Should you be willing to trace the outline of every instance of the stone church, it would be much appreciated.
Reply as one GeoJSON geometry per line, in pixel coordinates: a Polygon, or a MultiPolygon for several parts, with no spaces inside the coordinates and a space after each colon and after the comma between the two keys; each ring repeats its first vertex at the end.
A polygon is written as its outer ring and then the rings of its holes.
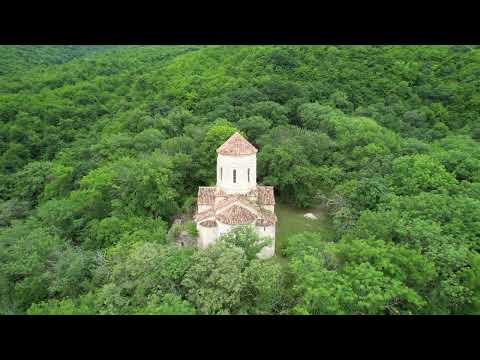
{"type": "Polygon", "coordinates": [[[277,219],[274,212],[275,201],[273,187],[256,185],[256,157],[257,149],[243,137],[240,133],[236,132],[222,145],[217,150],[217,177],[216,186],[206,187],[199,187],[197,203],[198,204],[197,213],[194,218],[199,235],[198,246],[202,249],[215,242],[218,237],[238,225],[249,225],[254,226],[258,234],[272,238],[272,244],[262,249],[258,256],[262,258],[269,258],[273,256],[275,251],[275,227],[277,219]]]}

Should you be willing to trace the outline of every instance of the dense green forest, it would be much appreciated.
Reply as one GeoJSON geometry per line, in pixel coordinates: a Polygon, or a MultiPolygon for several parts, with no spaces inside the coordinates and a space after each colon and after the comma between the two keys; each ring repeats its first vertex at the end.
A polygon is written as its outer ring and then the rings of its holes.
{"type": "Polygon", "coordinates": [[[115,46],[109,45],[55,45],[49,46],[13,45],[0,45],[0,76],[7,75],[11,75],[19,72],[28,71],[34,68],[37,72],[42,67],[55,64],[61,64],[76,58],[115,48],[115,46]]]}
{"type": "Polygon", "coordinates": [[[51,47],[0,47],[0,314],[480,314],[480,46],[451,46],[153,46],[68,50],[51,47]],[[327,207],[334,229],[331,235],[309,231],[291,236],[279,250],[286,261],[255,259],[256,238],[248,229],[239,228],[205,251],[174,245],[166,234],[176,216],[194,212],[197,187],[215,183],[215,149],[238,129],[258,148],[258,183],[274,186],[277,200],[303,209],[319,201],[327,207]]]}

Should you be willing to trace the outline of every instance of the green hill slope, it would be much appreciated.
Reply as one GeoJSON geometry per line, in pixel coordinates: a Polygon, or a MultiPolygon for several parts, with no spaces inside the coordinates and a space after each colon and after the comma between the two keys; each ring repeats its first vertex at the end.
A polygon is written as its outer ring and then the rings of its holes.
{"type": "Polygon", "coordinates": [[[3,75],[0,90],[0,313],[67,313],[332,314],[471,314],[480,312],[480,144],[479,108],[480,102],[480,48],[476,46],[140,46],[101,51],[69,59],[64,64],[46,65],[3,75]],[[176,216],[194,211],[197,186],[215,184],[215,149],[235,131],[241,130],[258,149],[258,183],[274,186],[277,199],[289,206],[307,208],[321,201],[330,227],[328,237],[319,231],[284,236],[280,249],[287,263],[284,269],[274,262],[256,262],[246,256],[244,239],[203,252],[175,247],[166,231],[176,216]]]}
{"type": "Polygon", "coordinates": [[[114,48],[114,46],[106,45],[50,45],[0,45],[0,76],[12,74],[31,69],[36,66],[46,66],[54,64],[61,64],[73,59],[90,54],[107,50],[114,48]]]}

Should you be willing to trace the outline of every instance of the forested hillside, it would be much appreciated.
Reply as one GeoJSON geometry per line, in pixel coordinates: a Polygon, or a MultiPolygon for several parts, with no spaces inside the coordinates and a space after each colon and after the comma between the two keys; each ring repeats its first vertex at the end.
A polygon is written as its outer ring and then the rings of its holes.
{"type": "Polygon", "coordinates": [[[11,314],[480,314],[480,71],[480,46],[146,46],[104,51],[28,72],[16,71],[31,64],[57,63],[55,52],[46,49],[21,59],[4,48],[0,48],[0,168],[0,313],[11,314]],[[327,207],[335,229],[331,237],[309,232],[292,236],[280,250],[288,262],[259,261],[251,254],[255,236],[242,228],[205,251],[174,246],[167,232],[175,216],[193,212],[197,187],[215,183],[215,149],[238,129],[258,148],[258,183],[274,186],[277,200],[303,208],[321,200],[327,207]]]}
{"type": "Polygon", "coordinates": [[[31,69],[38,66],[45,66],[64,63],[75,58],[80,57],[101,51],[110,50],[115,48],[115,46],[95,45],[53,45],[49,46],[31,45],[0,45],[0,76],[12,74],[31,69]]]}

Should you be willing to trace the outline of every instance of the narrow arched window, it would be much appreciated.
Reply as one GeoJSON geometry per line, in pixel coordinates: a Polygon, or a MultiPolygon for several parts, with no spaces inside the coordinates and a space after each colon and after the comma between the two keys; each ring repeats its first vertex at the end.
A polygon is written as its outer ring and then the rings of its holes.
{"type": "Polygon", "coordinates": [[[250,168],[248,168],[248,181],[250,184],[250,168]]]}
{"type": "Polygon", "coordinates": [[[234,168],[233,173],[233,183],[236,183],[236,171],[234,168]]]}
{"type": "Polygon", "coordinates": [[[223,167],[221,167],[220,176],[222,182],[223,179],[223,167]]]}

